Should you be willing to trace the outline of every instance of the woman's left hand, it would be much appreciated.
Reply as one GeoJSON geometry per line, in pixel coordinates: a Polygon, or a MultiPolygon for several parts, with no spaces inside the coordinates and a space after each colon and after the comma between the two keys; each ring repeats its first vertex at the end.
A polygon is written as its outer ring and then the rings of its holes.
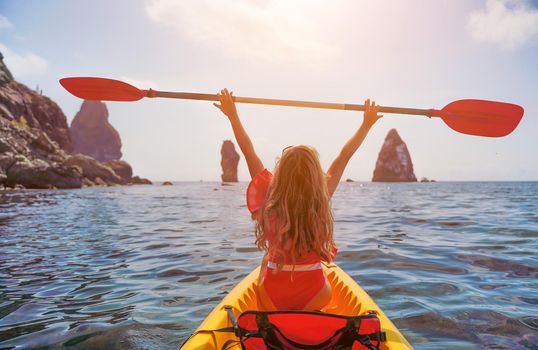
{"type": "Polygon", "coordinates": [[[213,103],[213,105],[223,112],[229,119],[238,118],[238,115],[234,100],[233,99],[233,92],[229,92],[226,88],[220,91],[217,95],[221,104],[213,103]]]}

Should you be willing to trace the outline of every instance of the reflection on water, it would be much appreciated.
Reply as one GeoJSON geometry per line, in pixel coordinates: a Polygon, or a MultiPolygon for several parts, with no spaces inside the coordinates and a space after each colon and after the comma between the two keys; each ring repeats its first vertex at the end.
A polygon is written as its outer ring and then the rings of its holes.
{"type": "MultiPolygon", "coordinates": [[[[85,189],[70,191],[31,191],[0,194],[0,348],[33,348],[37,347],[175,349],[234,285],[259,263],[260,254],[254,246],[253,226],[244,203],[245,183],[226,187],[216,183],[177,183],[174,187],[144,186],[85,189]]],[[[443,183],[407,184],[343,183],[336,194],[333,203],[336,222],[336,239],[340,249],[337,262],[370,293],[417,349],[471,349],[475,348],[538,349],[538,183],[443,183]]]]}

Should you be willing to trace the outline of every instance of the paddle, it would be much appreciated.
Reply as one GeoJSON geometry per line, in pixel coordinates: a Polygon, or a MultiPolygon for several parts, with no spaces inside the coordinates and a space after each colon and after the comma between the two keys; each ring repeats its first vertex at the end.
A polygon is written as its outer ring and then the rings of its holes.
{"type": "MultiPolygon", "coordinates": [[[[525,110],[520,106],[509,103],[472,99],[465,99],[451,102],[440,110],[434,109],[421,109],[380,106],[380,113],[393,113],[398,114],[421,115],[429,117],[440,117],[450,128],[461,133],[472,135],[494,137],[501,137],[509,134],[516,128],[522,117],[525,110]]],[[[146,97],[152,98],[157,97],[214,101],[219,101],[217,94],[210,94],[160,91],[139,89],[127,83],[112,79],[92,77],[71,77],[60,79],[60,84],[72,94],[80,98],[90,100],[127,101],[136,101],[146,97]]],[[[257,104],[348,110],[363,111],[364,105],[271,99],[244,97],[234,97],[235,102],[257,104]]]]}

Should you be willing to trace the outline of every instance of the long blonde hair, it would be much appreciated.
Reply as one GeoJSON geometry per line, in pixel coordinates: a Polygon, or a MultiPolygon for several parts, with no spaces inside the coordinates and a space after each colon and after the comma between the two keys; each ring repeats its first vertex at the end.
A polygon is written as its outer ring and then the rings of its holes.
{"type": "Polygon", "coordinates": [[[256,225],[256,243],[259,248],[267,252],[270,250],[279,271],[283,267],[285,254],[289,254],[294,265],[297,258],[302,258],[311,252],[316,252],[321,259],[331,262],[331,254],[335,246],[333,238],[333,217],[331,208],[330,197],[327,186],[327,176],[322,169],[317,151],[310,147],[301,145],[291,147],[285,150],[278,161],[273,179],[269,187],[265,203],[261,209],[256,225]],[[272,246],[268,245],[268,235],[275,235],[272,246]],[[287,245],[291,248],[287,253],[284,249],[287,245]]]}

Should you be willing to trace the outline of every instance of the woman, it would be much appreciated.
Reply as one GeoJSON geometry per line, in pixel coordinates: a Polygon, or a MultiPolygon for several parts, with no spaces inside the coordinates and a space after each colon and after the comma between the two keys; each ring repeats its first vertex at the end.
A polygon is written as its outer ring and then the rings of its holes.
{"type": "Polygon", "coordinates": [[[344,170],[350,159],[362,143],[370,129],[380,117],[377,113],[380,107],[366,99],[363,124],[345,145],[326,173],[322,169],[317,152],[312,148],[304,145],[287,147],[277,163],[274,175],[269,172],[256,154],[252,143],[241,123],[231,93],[225,88],[219,95],[220,104],[213,104],[228,117],[238,144],[246,160],[252,180],[247,191],[247,205],[256,223],[256,244],[265,254],[262,261],[259,279],[259,305],[266,310],[320,310],[331,300],[331,288],[325,276],[321,265],[322,261],[331,262],[335,257],[337,249],[333,237],[333,220],[330,200],[338,185],[344,170]]]}

